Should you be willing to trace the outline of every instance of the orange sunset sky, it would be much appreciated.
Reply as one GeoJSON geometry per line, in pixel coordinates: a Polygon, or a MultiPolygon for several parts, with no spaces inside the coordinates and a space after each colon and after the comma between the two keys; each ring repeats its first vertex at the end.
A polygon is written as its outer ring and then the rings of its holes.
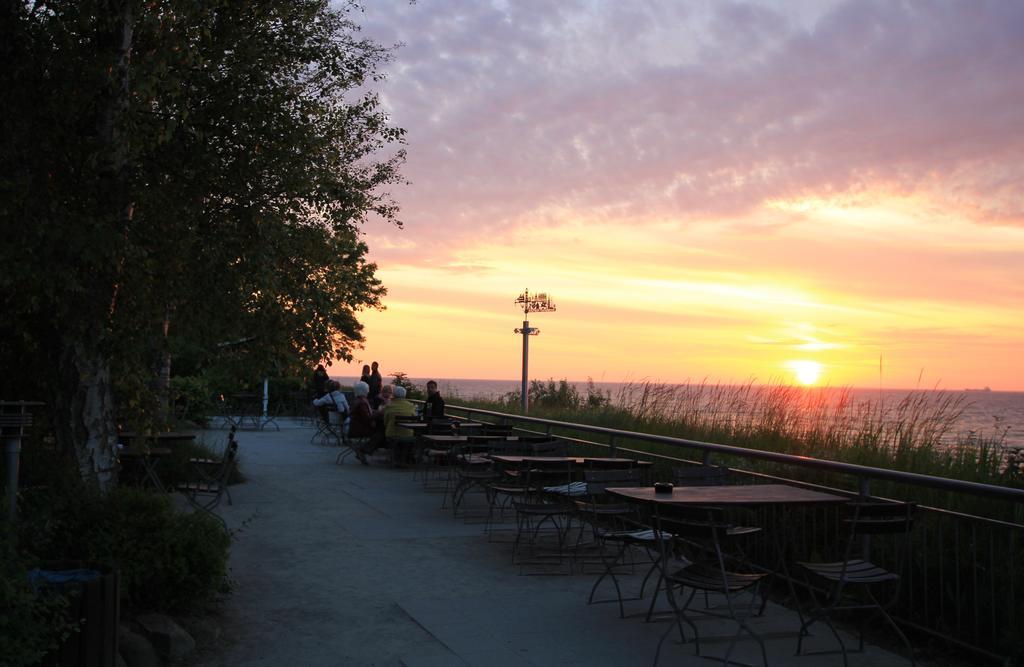
{"type": "MultiPolygon", "coordinates": [[[[413,377],[514,379],[519,377],[522,313],[512,302],[524,290],[551,293],[559,311],[530,316],[543,333],[531,341],[531,377],[581,380],[770,381],[859,386],[1024,389],[1024,3],[967,1],[741,2],[443,1],[374,0],[359,19],[366,35],[386,45],[402,43],[377,89],[395,124],[407,129],[407,184],[390,192],[402,208],[403,230],[372,221],[363,230],[387,293],[384,311],[362,313],[367,344],[355,357],[413,377]]],[[[334,375],[358,375],[358,365],[334,365],[334,375]]]]}

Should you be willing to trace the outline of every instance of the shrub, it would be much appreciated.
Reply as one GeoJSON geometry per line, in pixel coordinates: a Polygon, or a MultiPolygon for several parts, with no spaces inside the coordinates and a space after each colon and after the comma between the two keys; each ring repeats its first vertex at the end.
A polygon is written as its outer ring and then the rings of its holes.
{"type": "Polygon", "coordinates": [[[61,494],[48,490],[26,490],[21,540],[23,550],[39,561],[71,559],[96,562],[118,567],[121,572],[124,599],[131,609],[170,612],[199,610],[225,587],[231,536],[216,519],[203,513],[182,513],[175,510],[170,497],[144,490],[121,488],[103,497],[80,488],[74,494],[61,494]]]}
{"type": "Polygon", "coordinates": [[[200,608],[212,599],[225,586],[230,542],[230,536],[220,523],[205,513],[180,513],[173,508],[170,498],[149,492],[131,489],[119,491],[111,498],[114,517],[113,528],[118,538],[112,557],[121,566],[122,580],[133,608],[176,612],[200,608]]]}
{"type": "Polygon", "coordinates": [[[173,398],[175,418],[190,421],[200,425],[205,425],[208,417],[213,411],[212,391],[209,385],[203,378],[194,376],[171,377],[171,390],[173,398]]]}
{"type": "Polygon", "coordinates": [[[389,375],[393,378],[392,385],[396,386],[400,386],[406,389],[407,393],[407,398],[412,399],[419,399],[424,398],[424,394],[418,386],[410,380],[404,372],[396,372],[389,375]]]}
{"type": "MultiPolygon", "coordinates": [[[[3,640],[3,650],[0,654],[0,665],[27,665],[36,664],[62,641],[72,631],[73,625],[64,617],[67,601],[60,595],[42,593],[37,595],[29,583],[28,568],[15,549],[15,536],[10,524],[0,518],[0,636],[3,640]]],[[[3,503],[0,503],[0,510],[4,510],[3,503]]]]}

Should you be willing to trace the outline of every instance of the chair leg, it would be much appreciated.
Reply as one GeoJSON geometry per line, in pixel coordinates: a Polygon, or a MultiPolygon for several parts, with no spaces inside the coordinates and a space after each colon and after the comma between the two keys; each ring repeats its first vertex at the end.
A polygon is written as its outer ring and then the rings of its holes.
{"type": "Polygon", "coordinates": [[[905,634],[891,616],[872,593],[868,590],[869,599],[877,606],[877,610],[886,622],[894,631],[907,649],[908,657],[912,666],[916,665],[913,648],[905,634]]]}
{"type": "Polygon", "coordinates": [[[592,587],[587,603],[589,605],[594,603],[594,596],[599,586],[604,579],[610,575],[616,590],[620,613],[620,618],[625,618],[622,594],[617,578],[614,572],[614,568],[629,545],[623,542],[614,557],[610,560],[607,559],[603,543],[602,542],[601,556],[606,569],[599,576],[592,587]]]}
{"type": "Polygon", "coordinates": [[[644,546],[645,549],[651,561],[651,565],[649,568],[642,581],[639,598],[643,598],[647,584],[652,574],[658,570],[661,558],[661,553],[655,553],[652,557],[652,552],[649,546],[644,546]]]}

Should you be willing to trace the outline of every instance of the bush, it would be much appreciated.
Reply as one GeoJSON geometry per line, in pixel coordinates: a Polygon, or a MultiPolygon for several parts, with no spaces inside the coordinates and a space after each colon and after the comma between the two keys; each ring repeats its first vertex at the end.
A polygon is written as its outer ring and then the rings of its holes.
{"type": "MultiPolygon", "coordinates": [[[[38,663],[44,656],[57,647],[74,627],[64,616],[64,609],[68,606],[64,597],[53,594],[36,594],[29,583],[28,568],[15,549],[14,531],[6,520],[0,518],[0,636],[4,650],[0,654],[0,665],[29,665],[38,663]]],[[[0,510],[4,510],[3,503],[0,503],[0,510]]]]}
{"type": "Polygon", "coordinates": [[[111,529],[116,538],[111,559],[121,567],[122,581],[133,608],[174,612],[200,608],[212,599],[225,585],[230,544],[230,536],[218,521],[205,513],[182,513],[175,510],[169,497],[138,489],[122,489],[110,495],[111,529]]]}
{"type": "Polygon", "coordinates": [[[406,389],[407,394],[406,399],[421,399],[425,397],[424,393],[416,384],[412,382],[404,372],[397,372],[389,374],[393,378],[392,385],[396,386],[400,386],[406,389]]]}
{"type": "Polygon", "coordinates": [[[186,420],[201,425],[205,425],[208,417],[213,411],[214,407],[210,385],[202,378],[194,376],[171,377],[170,383],[174,406],[174,415],[176,419],[186,420]]]}
{"type": "Polygon", "coordinates": [[[125,601],[130,609],[137,611],[187,612],[201,609],[225,588],[231,536],[216,519],[203,513],[182,513],[175,510],[170,497],[144,490],[121,488],[103,497],[80,490],[70,497],[45,490],[26,490],[21,540],[23,550],[42,562],[50,560],[84,560],[120,568],[125,601]]]}

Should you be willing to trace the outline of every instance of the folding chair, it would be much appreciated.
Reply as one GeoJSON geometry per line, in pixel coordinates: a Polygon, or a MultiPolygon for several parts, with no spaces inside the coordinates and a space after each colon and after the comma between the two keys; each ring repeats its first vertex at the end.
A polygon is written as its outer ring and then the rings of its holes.
{"type": "MultiPolygon", "coordinates": [[[[636,508],[632,504],[607,502],[605,490],[609,487],[621,487],[640,486],[644,483],[641,469],[634,468],[625,470],[589,470],[584,472],[587,499],[575,501],[577,514],[582,522],[590,525],[594,541],[598,546],[603,570],[594,583],[588,597],[587,604],[618,602],[620,618],[625,618],[624,602],[642,599],[648,580],[657,569],[660,556],[659,542],[672,537],[645,525],[638,520],[636,508]],[[619,582],[617,570],[623,567],[634,568],[634,560],[625,558],[637,547],[643,549],[650,565],[636,597],[624,598],[619,582]],[[616,598],[595,600],[595,596],[602,582],[610,578],[616,590],[616,598]],[[609,547],[616,547],[611,554],[609,547]]],[[[581,546],[577,544],[577,557],[581,546]]]]}
{"type": "Polygon", "coordinates": [[[222,460],[190,458],[190,465],[198,480],[176,485],[177,489],[195,509],[205,512],[216,518],[226,527],[224,520],[213,512],[223,496],[227,496],[228,505],[232,504],[229,487],[230,478],[236,467],[238,446],[235,440],[235,430],[231,430],[222,460]]]}
{"type": "Polygon", "coordinates": [[[914,664],[913,648],[906,636],[887,611],[898,601],[902,574],[906,565],[916,505],[912,503],[888,502],[853,502],[846,506],[848,514],[844,522],[849,528],[842,553],[842,560],[834,562],[797,562],[798,566],[804,570],[814,606],[806,619],[802,623],[797,643],[797,655],[802,654],[803,642],[814,622],[822,621],[827,625],[839,644],[839,651],[822,651],[814,653],[842,653],[844,666],[848,666],[847,647],[830,619],[838,612],[855,611],[866,612],[859,628],[858,651],[862,653],[864,646],[864,625],[871,612],[876,612],[895,632],[907,649],[911,663],[914,664]],[[872,562],[871,550],[878,554],[885,552],[894,566],[888,569],[872,562]],[[828,590],[824,598],[817,597],[811,584],[815,581],[826,583],[828,590]],[[880,600],[875,590],[889,588],[888,599],[880,600]]]}
{"type": "Polygon", "coordinates": [[[736,529],[725,520],[724,512],[717,508],[680,506],[671,509],[671,516],[660,516],[656,524],[657,529],[674,535],[671,541],[662,542],[666,594],[676,622],[670,625],[659,640],[654,662],[656,666],[665,640],[674,629],[678,629],[681,642],[686,642],[684,623],[692,630],[696,656],[715,658],[701,654],[700,634],[690,614],[697,614],[732,620],[737,626],[722,660],[727,665],[735,646],[745,632],[759,644],[763,661],[767,666],[767,655],[764,641],[746,621],[755,614],[761,581],[768,576],[768,572],[742,571],[736,565],[738,559],[727,549],[733,538],[749,533],[748,529],[736,529]],[[724,605],[691,611],[690,605],[699,591],[717,594],[723,599],[724,605]],[[749,602],[742,603],[742,596],[749,595],[749,602]]]}
{"type": "Polygon", "coordinates": [[[563,497],[547,495],[544,488],[572,483],[572,465],[569,461],[543,462],[532,461],[526,463],[520,473],[526,476],[524,493],[512,497],[511,504],[516,513],[517,531],[513,546],[513,563],[520,565],[520,573],[524,564],[547,564],[556,558],[560,565],[565,557],[566,538],[569,532],[573,506],[563,497]],[[542,528],[549,525],[556,539],[556,547],[553,551],[544,548],[542,528]]]}
{"type": "Polygon", "coordinates": [[[502,440],[479,440],[472,439],[467,443],[453,447],[453,463],[452,504],[453,514],[457,515],[468,493],[475,489],[483,494],[490,512],[491,494],[489,486],[502,480],[503,474],[500,468],[494,465],[491,455],[509,454],[514,451],[513,447],[515,443],[502,440]]]}
{"type": "Polygon", "coordinates": [[[533,456],[567,456],[568,447],[566,442],[549,438],[519,438],[518,443],[518,448],[523,454],[533,456]]]}
{"type": "Polygon", "coordinates": [[[481,435],[494,436],[510,436],[514,434],[514,429],[511,425],[497,424],[492,424],[484,423],[479,432],[481,435]]]}

